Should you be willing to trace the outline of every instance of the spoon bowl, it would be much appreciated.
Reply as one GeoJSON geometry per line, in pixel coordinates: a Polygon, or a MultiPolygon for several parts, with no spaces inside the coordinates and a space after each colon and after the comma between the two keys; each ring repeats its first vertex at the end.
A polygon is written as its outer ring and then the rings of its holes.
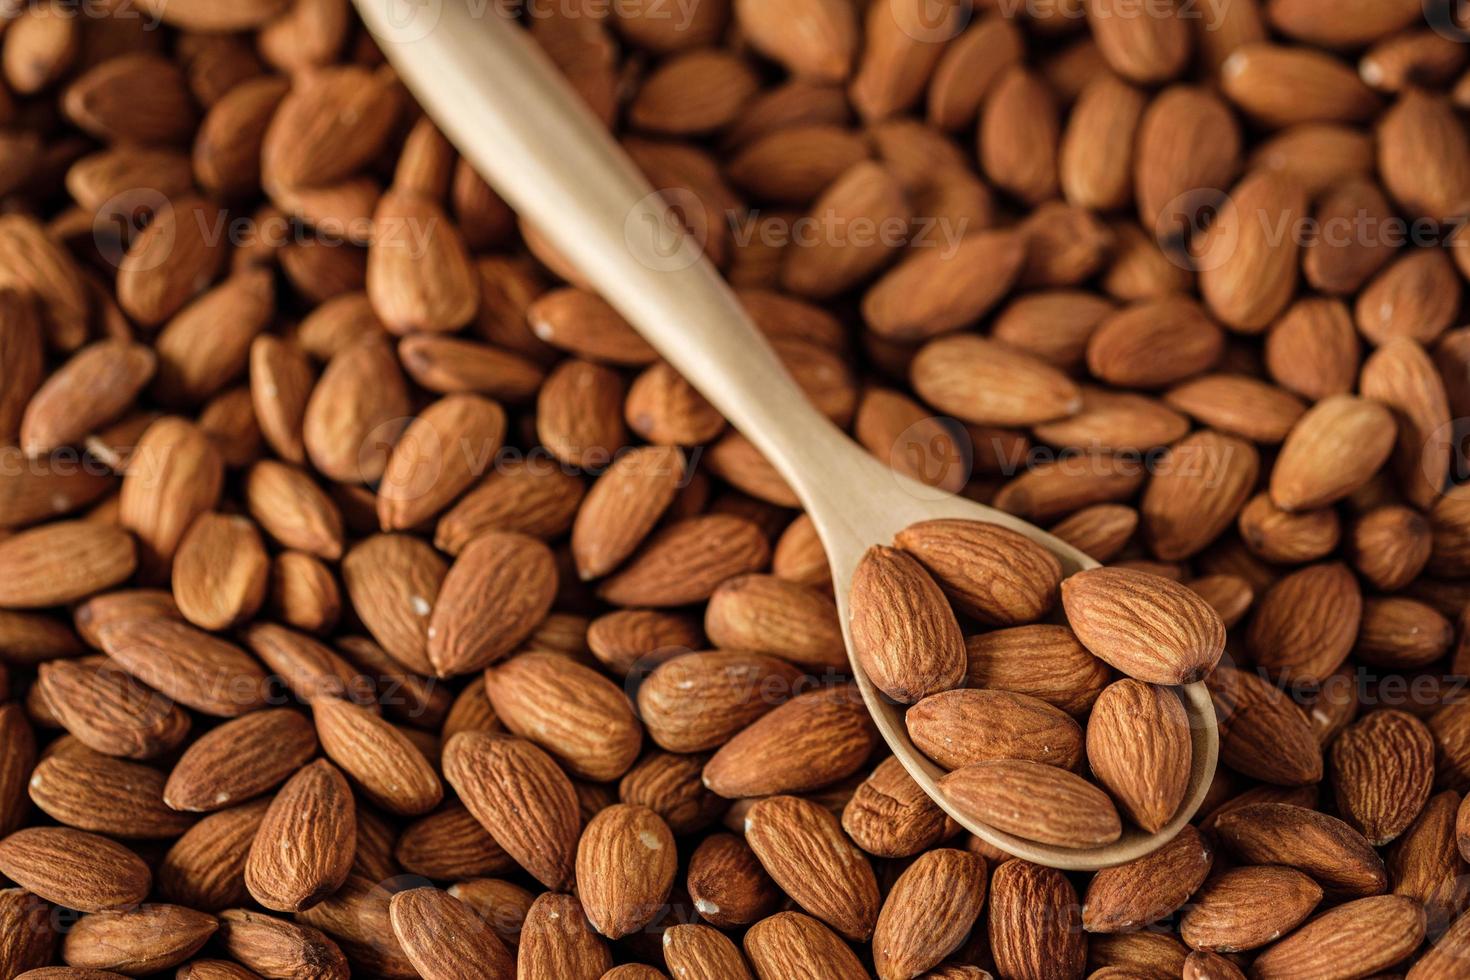
{"type": "Polygon", "coordinates": [[[544,55],[497,5],[464,0],[357,0],[360,12],[390,61],[449,139],[520,215],[749,440],[784,477],[810,516],[828,557],[853,676],[883,740],[918,784],[961,825],[994,847],[1034,863],[1067,870],[1092,870],[1137,859],[1171,840],[1201,805],[1215,772],[1218,744],[1216,716],[1203,682],[1178,689],[1190,721],[1193,742],[1190,778],[1184,801],[1169,824],[1153,835],[1131,828],[1110,845],[1082,849],[1043,845],[987,826],[950,804],[937,783],[944,771],[919,752],[907,735],[903,707],[881,695],[851,652],[849,587],[858,562],[870,545],[891,543],[893,535],[914,523],[937,518],[980,520],[1005,526],[1043,545],[1058,557],[1065,575],[1098,565],[1075,548],[1011,515],[935,489],[885,467],[813,408],[703,252],[701,244],[631,162],[544,55]]]}

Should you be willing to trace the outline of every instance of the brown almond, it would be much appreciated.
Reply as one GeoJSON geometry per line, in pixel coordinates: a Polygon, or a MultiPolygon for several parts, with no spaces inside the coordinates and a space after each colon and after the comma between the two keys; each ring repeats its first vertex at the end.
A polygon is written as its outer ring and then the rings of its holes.
{"type": "Polygon", "coordinates": [[[813,802],[793,796],[774,796],[752,805],[745,818],[746,839],[768,873],[787,894],[806,910],[852,940],[866,940],[872,933],[878,916],[879,897],[876,880],[868,860],[850,842],[833,815],[813,802]]]}
{"type": "Polygon", "coordinates": [[[1080,727],[1063,711],[1034,697],[1005,691],[958,689],[927,696],[905,712],[905,724],[916,747],[950,771],[982,761],[1018,759],[1075,769],[1082,760],[1083,736],[1080,727]]]}
{"type": "Polygon", "coordinates": [[[248,518],[211,512],[196,518],[180,541],[172,575],[174,597],[180,611],[189,622],[207,630],[224,630],[252,617],[264,602],[269,571],[269,559],[255,525],[248,518]]]}
{"type": "Polygon", "coordinates": [[[1375,846],[1382,846],[1405,831],[1428,801],[1434,782],[1434,740],[1424,723],[1403,711],[1381,710],[1371,712],[1346,728],[1331,745],[1332,783],[1340,814],[1375,846]]]}
{"type": "Polygon", "coordinates": [[[482,733],[462,732],[450,739],[444,750],[444,775],[471,812],[513,858],[550,889],[564,887],[573,881],[575,852],[581,826],[575,791],[566,775],[549,756],[527,741],[482,733]]]}
{"type": "Polygon", "coordinates": [[[1082,906],[1082,927],[1093,934],[1125,932],[1149,925],[1172,914],[1185,905],[1204,881],[1212,868],[1215,849],[1193,826],[1185,825],[1176,837],[1148,855],[1097,872],[1088,884],[1082,906]]]}
{"type": "Polygon", "coordinates": [[[1378,402],[1349,395],[1336,395],[1321,400],[1304,414],[1288,435],[1271,472],[1271,498],[1281,508],[1289,511],[1318,508],[1343,498],[1366,483],[1386,460],[1393,448],[1395,429],[1391,413],[1378,402]]]}
{"type": "Polygon", "coordinates": [[[1337,669],[1351,652],[1361,618],[1362,596],[1355,578],[1343,564],[1331,563],[1306,567],[1278,581],[1261,597],[1247,635],[1247,643],[1258,665],[1288,681],[1320,682],[1337,669]]]}
{"type": "Polygon", "coordinates": [[[958,686],[964,671],[963,636],[943,593],[921,564],[906,552],[874,545],[863,557],[854,573],[850,591],[850,623],[853,651],[876,687],[895,700],[911,704],[931,694],[958,686]]]}
{"type": "Polygon", "coordinates": [[[1175,443],[1155,467],[1139,508],[1154,556],[1167,561],[1188,558],[1203,550],[1232,524],[1256,485],[1260,459],[1253,445],[1241,439],[1207,429],[1196,432],[1175,443]]]}
{"type": "Polygon", "coordinates": [[[269,709],[250,713],[220,725],[196,739],[173,766],[161,796],[172,809],[189,812],[208,812],[239,804],[274,788],[311,759],[318,746],[313,728],[303,715],[291,709],[269,709]]]}
{"type": "Polygon", "coordinates": [[[430,980],[447,980],[470,975],[484,976],[489,980],[508,980],[515,975],[514,958],[494,931],[468,907],[451,895],[431,887],[420,887],[397,893],[391,899],[390,912],[393,931],[404,952],[420,976],[430,980]]]}
{"type": "Polygon", "coordinates": [[[833,980],[857,980],[868,975],[849,945],[839,936],[816,919],[795,911],[784,911],[764,919],[747,930],[743,942],[745,953],[759,974],[771,976],[796,976],[827,977],[833,980]]]}
{"type": "Polygon", "coordinates": [[[268,676],[255,659],[235,645],[186,624],[166,619],[146,620],[140,619],[112,622],[100,628],[98,634],[105,651],[119,665],[143,683],[186,706],[217,717],[238,717],[265,704],[268,676]]]}
{"type": "Polygon", "coordinates": [[[988,939],[997,967],[1005,975],[1040,977],[1054,971],[1070,974],[1084,973],[1089,941],[1082,928],[1082,913],[1076,892],[1063,872],[1018,860],[1009,860],[1000,865],[992,875],[988,921],[988,939]]]}
{"type": "Polygon", "coordinates": [[[1220,952],[1237,952],[1257,948],[1290,931],[1308,916],[1322,898],[1322,888],[1302,871],[1275,865],[1260,865],[1229,869],[1209,881],[1197,894],[1191,908],[1186,911],[1180,922],[1180,934],[1192,948],[1220,952]]]}
{"type": "Polygon", "coordinates": [[[375,482],[382,476],[395,441],[407,424],[410,408],[407,388],[392,350],[386,343],[366,342],[347,347],[332,356],[309,397],[303,419],[303,440],[309,460],[323,475],[341,482],[375,482]]]}
{"type": "Polygon", "coordinates": [[[389,812],[401,815],[418,815],[430,810],[442,800],[443,788],[431,764],[408,737],[368,709],[339,698],[320,698],[312,704],[318,738],[325,754],[352,777],[354,784],[371,801],[389,812]]]}
{"type": "Polygon", "coordinates": [[[194,424],[177,417],[163,417],[152,423],[144,432],[133,453],[121,491],[119,503],[119,523],[138,537],[141,569],[146,576],[164,578],[185,531],[198,515],[217,507],[223,484],[223,459],[206,434],[194,424]]]}
{"type": "Polygon", "coordinates": [[[977,425],[1027,426],[1073,415],[1083,406],[1077,386],[1062,373],[1031,356],[978,336],[960,335],[929,341],[916,355],[909,371],[917,394],[935,408],[977,425]]]}
{"type": "Polygon", "coordinates": [[[1470,206],[1470,168],[1465,161],[1470,145],[1470,135],[1450,104],[1442,98],[1420,89],[1408,89],[1384,115],[1378,125],[1378,168],[1387,191],[1410,216],[1447,220],[1463,215],[1470,206]]]}
{"type": "Polygon", "coordinates": [[[1099,697],[1087,722],[1087,758],[1094,775],[1109,791],[1135,823],[1150,833],[1159,832],[1174,816],[1188,789],[1193,751],[1189,719],[1178,697],[1171,691],[1126,678],[1109,686],[1099,697]]]}
{"type": "Polygon", "coordinates": [[[638,687],[637,700],[639,714],[655,744],[672,752],[689,753],[717,748],[798,690],[802,674],[799,668],[777,657],[740,651],[716,651],[676,654],[653,669],[638,687]]]}
{"type": "Polygon", "coordinates": [[[113,526],[85,521],[58,521],[16,534],[0,541],[0,608],[20,609],[55,606],[83,598],[121,583],[131,576],[137,563],[135,542],[126,531],[113,526]]]}
{"type": "Polygon", "coordinates": [[[1217,614],[1201,598],[1181,585],[1148,573],[1104,567],[1078,573],[1062,582],[1062,599],[1069,624],[1090,651],[1114,667],[1139,680],[1166,686],[1199,680],[1214,666],[1224,648],[1224,630],[1217,614]],[[1139,641],[1139,623],[1147,623],[1149,642],[1139,641]]]}
{"type": "Polygon", "coordinates": [[[633,450],[619,457],[597,481],[582,502],[572,529],[572,552],[582,579],[597,578],[610,572],[632,553],[658,522],[684,480],[685,465],[682,453],[673,447],[646,447],[633,450]]]}
{"type": "Polygon", "coordinates": [[[193,823],[192,817],[172,811],[164,800],[165,775],[152,767],[103,755],[78,744],[52,753],[38,763],[30,775],[29,794],[36,806],[59,823],[83,830],[128,839],[165,839],[183,834],[193,823]]]}
{"type": "Polygon", "coordinates": [[[493,532],[476,538],[461,552],[442,580],[426,630],[428,660],[437,676],[447,676],[479,670],[510,653],[545,618],[557,591],[557,572],[551,552],[542,542],[525,535],[493,532]]]}
{"type": "Polygon", "coordinates": [[[1330,897],[1356,897],[1381,893],[1388,885],[1383,861],[1363,837],[1341,820],[1306,808],[1289,804],[1264,802],[1240,806],[1219,817],[1214,826],[1227,849],[1244,861],[1253,864],[1283,864],[1312,875],[1330,897]]]}
{"type": "Polygon", "coordinates": [[[861,769],[876,743],[876,731],[856,688],[850,685],[815,690],[796,697],[763,715],[719,749],[704,769],[704,784],[720,796],[733,799],[787,792],[803,792],[834,783],[861,769]]]}
{"type": "Polygon", "coordinates": [[[348,874],[356,848],[355,806],[346,779],[329,761],[319,760],[303,767],[289,779],[272,800],[252,844],[245,865],[245,882],[252,896],[265,907],[284,912],[297,912],[316,904],[342,886],[348,874]]]}
{"type": "Polygon", "coordinates": [[[59,827],[30,827],[15,832],[0,841],[0,872],[27,890],[54,904],[86,912],[98,912],[135,905],[148,895],[152,877],[147,865],[132,851],[104,837],[74,829],[59,827]]]}
{"type": "Polygon", "coordinates": [[[620,605],[670,607],[705,600],[721,582],[733,576],[763,569],[769,558],[769,545],[759,529],[748,520],[728,514],[709,514],[676,521],[656,532],[621,570],[603,582],[597,593],[605,600],[620,605]]]}
{"type": "Polygon", "coordinates": [[[493,462],[504,440],[506,421],[504,410],[496,403],[471,394],[451,394],[426,407],[406,428],[393,447],[377,489],[377,508],[380,525],[384,531],[409,530],[423,525],[451,503],[493,462]]]}
{"type": "Polygon", "coordinates": [[[402,534],[379,534],[359,542],[343,558],[341,569],[344,584],[357,614],[386,652],[402,666],[417,673],[431,676],[435,671],[428,655],[430,617],[448,570],[444,561],[432,548],[418,539],[402,534]]]}
{"type": "Polygon", "coordinates": [[[220,914],[220,928],[217,940],[220,949],[236,961],[263,975],[276,975],[288,977],[309,976],[329,980],[345,980],[350,974],[348,963],[339,946],[318,929],[244,909],[230,909],[220,914]]]}
{"type": "Polygon", "coordinates": [[[1310,122],[1358,122],[1370,117],[1380,107],[1378,98],[1348,65],[1329,53],[1305,47],[1284,46],[1262,42],[1244,45],[1234,51],[1221,67],[1221,82],[1224,93],[1246,113],[1267,126],[1278,127],[1310,122]]]}
{"type": "Polygon", "coordinates": [[[863,320],[871,330],[887,339],[900,342],[914,342],[945,334],[976,322],[1004,298],[1021,275],[1026,257],[1026,243],[1020,234],[1010,230],[972,232],[952,246],[921,249],[904,259],[868,289],[862,301],[863,320]]]}
{"type": "Polygon", "coordinates": [[[61,952],[65,962],[82,976],[116,975],[105,971],[126,971],[125,975],[140,975],[171,969],[198,952],[215,932],[218,925],[214,917],[182,906],[159,904],[144,904],[135,909],[94,913],[83,916],[73,924],[63,940],[61,952]]]}
{"type": "Polygon", "coordinates": [[[1369,973],[1390,967],[1408,958],[1423,942],[1425,931],[1425,914],[1418,902],[1399,896],[1375,896],[1346,903],[1322,914],[1264,952],[1253,964],[1253,973],[1264,980],[1300,976],[1303,970],[1349,970],[1369,973]]]}
{"type": "Polygon", "coordinates": [[[971,816],[998,829],[1026,839],[1066,847],[1095,847],[1111,843],[1121,837],[1122,825],[1116,808],[1106,794],[1079,776],[1057,767],[1023,760],[994,760],[969,765],[944,776],[938,784],[948,800],[971,816]]]}
{"type": "Polygon", "coordinates": [[[511,732],[532,741],[557,758],[575,776],[601,783],[620,778],[636,760],[642,744],[642,731],[626,694],[600,673],[553,653],[525,652],[487,670],[483,684],[497,716],[511,732]]]}
{"type": "Polygon", "coordinates": [[[124,758],[151,759],[177,746],[185,738],[191,723],[188,715],[174,703],[134,678],[111,660],[80,662],[71,659],[41,664],[37,688],[49,710],[67,731],[92,750],[124,758]]]}
{"type": "Polygon", "coordinates": [[[647,807],[619,804],[604,809],[589,821],[579,841],[576,862],[577,888],[588,918],[596,930],[610,939],[619,939],[647,925],[660,910],[671,889],[677,867],[674,839],[666,824],[647,807]]]}

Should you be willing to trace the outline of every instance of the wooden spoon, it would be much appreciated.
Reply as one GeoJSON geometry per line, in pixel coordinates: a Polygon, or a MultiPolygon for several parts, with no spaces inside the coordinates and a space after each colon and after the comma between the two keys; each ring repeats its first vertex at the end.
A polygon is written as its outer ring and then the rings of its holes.
{"type": "Polygon", "coordinates": [[[945,773],[915,748],[906,732],[903,707],[881,696],[851,653],[848,590],[859,559],[871,544],[889,544],[895,533],[918,521],[945,517],[986,521],[1013,529],[1042,544],[1058,557],[1066,575],[1098,564],[1075,548],[1006,513],[937,490],[894,472],[864,451],[810,404],[683,225],[522,29],[499,13],[493,0],[357,0],[362,16],[409,88],[464,156],[538,232],[764,455],[785,478],[812,519],[829,559],[853,676],[885,742],[918,784],[962,826],[997,848],[1035,863],[1068,870],[1092,870],[1139,858],[1171,839],[1199,808],[1214,775],[1218,746],[1216,715],[1203,682],[1180,688],[1193,736],[1192,766],[1186,799],[1172,820],[1154,835],[1132,828],[1111,845],[1082,849],[1044,845],[986,826],[949,804],[936,782],[945,773]]]}

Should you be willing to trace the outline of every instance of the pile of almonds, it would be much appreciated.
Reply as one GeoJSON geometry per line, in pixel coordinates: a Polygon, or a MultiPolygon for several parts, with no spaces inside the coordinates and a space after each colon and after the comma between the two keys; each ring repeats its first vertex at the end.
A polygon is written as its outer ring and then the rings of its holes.
{"type": "Polygon", "coordinates": [[[904,719],[910,739],[920,751],[951,772],[938,783],[949,802],[983,823],[1025,839],[1063,847],[1088,848],[1114,843],[1123,833],[1119,805],[1141,830],[1157,834],[1177,814],[1189,787],[1194,750],[1190,719],[1173,687],[1201,680],[1215,668],[1225,647],[1226,629],[1206,598],[1169,578],[1130,568],[1092,569],[1071,575],[1060,590],[1068,625],[1041,624],[1056,604],[1063,568],[1050,551],[1016,531],[976,521],[941,519],[912,524],[897,536],[894,547],[874,546],[860,560],[850,586],[852,649],[874,686],[907,709],[904,719]],[[1089,770],[1107,793],[1079,774],[1085,748],[1089,770]],[[1110,666],[1127,676],[1112,684],[1110,666]],[[960,617],[973,626],[967,641],[960,617]]]}
{"type": "Polygon", "coordinates": [[[1470,62],[1457,25],[1418,0],[546,0],[510,6],[702,241],[814,404],[895,469],[1038,523],[1110,567],[987,608],[980,600],[1038,554],[997,535],[990,569],[949,569],[921,525],[874,559],[922,570],[944,599],[943,684],[888,674],[916,738],[971,791],[967,806],[1026,834],[1096,822],[1062,798],[1029,792],[1010,802],[968,771],[1009,759],[1098,779],[1086,789],[1144,829],[1167,818],[1169,686],[1208,671],[1223,738],[1220,765],[1198,818],[1152,856],[1086,876],[1014,860],[957,829],[883,748],[852,684],[822,547],[781,477],[466,165],[420,112],[343,0],[12,0],[0,10],[0,868],[0,978],[516,978],[548,980],[947,978],[1456,978],[1470,972],[1470,508],[1455,425],[1470,415],[1470,332],[1458,320],[1470,261],[1470,62]],[[1212,652],[1150,677],[1126,648],[1168,647],[1157,623],[1099,642],[1096,600],[1137,591],[1176,602],[1212,652]],[[1025,697],[1043,704],[1048,732],[1002,740],[1025,697]]]}

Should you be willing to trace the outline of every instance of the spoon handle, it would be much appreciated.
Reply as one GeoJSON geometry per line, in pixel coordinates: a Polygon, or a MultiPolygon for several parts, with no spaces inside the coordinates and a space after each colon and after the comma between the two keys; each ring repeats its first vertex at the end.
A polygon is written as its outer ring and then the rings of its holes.
{"type": "Polygon", "coordinates": [[[448,0],[427,4],[406,0],[357,0],[360,11],[400,75],[449,138],[519,214],[525,218],[690,382],[772,462],[804,500],[823,464],[852,456],[851,445],[809,402],[685,226],[528,35],[491,0],[448,0]]]}

